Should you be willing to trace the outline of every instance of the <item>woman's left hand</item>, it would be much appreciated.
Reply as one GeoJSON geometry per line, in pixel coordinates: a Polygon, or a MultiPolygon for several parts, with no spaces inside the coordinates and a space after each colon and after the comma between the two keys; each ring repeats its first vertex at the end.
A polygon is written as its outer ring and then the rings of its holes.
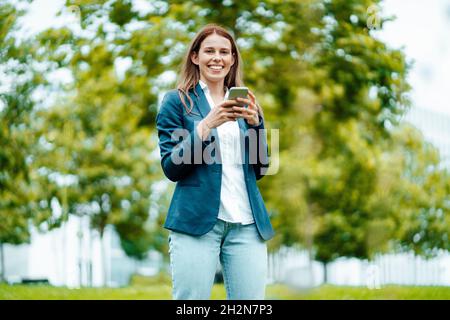
{"type": "Polygon", "coordinates": [[[241,117],[242,117],[246,120],[248,124],[252,126],[256,126],[259,125],[260,120],[259,122],[260,108],[258,104],[257,104],[255,95],[249,90],[249,98],[251,99],[237,98],[237,101],[243,104],[247,105],[247,107],[243,107],[235,106],[233,108],[234,113],[235,111],[236,118],[241,117]]]}

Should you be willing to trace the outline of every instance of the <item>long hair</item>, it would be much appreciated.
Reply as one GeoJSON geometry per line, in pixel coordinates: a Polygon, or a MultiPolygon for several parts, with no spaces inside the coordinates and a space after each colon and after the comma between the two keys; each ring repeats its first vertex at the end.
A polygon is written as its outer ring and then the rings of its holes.
{"type": "Polygon", "coordinates": [[[224,80],[224,85],[228,87],[243,86],[243,82],[241,76],[241,67],[242,63],[239,51],[232,35],[224,28],[215,24],[208,24],[201,29],[196,35],[190,44],[182,63],[180,75],[177,85],[178,94],[185,109],[188,114],[191,113],[193,106],[193,102],[188,93],[191,88],[198,98],[198,94],[195,91],[195,87],[200,79],[200,71],[198,66],[191,61],[191,57],[194,52],[198,55],[199,53],[201,44],[205,38],[214,33],[224,37],[230,41],[233,56],[235,60],[224,80]],[[185,96],[189,101],[189,108],[186,103],[185,96]]]}

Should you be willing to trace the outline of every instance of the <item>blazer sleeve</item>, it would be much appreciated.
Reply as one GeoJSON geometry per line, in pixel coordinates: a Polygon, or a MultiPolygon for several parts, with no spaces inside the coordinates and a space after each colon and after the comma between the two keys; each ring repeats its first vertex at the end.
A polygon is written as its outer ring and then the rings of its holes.
{"type": "Polygon", "coordinates": [[[194,148],[197,150],[198,145],[202,151],[205,145],[197,133],[196,127],[198,123],[194,126],[194,130],[187,132],[183,121],[183,107],[178,96],[178,92],[174,90],[167,93],[164,97],[159,111],[156,118],[156,123],[158,134],[161,159],[161,165],[164,173],[169,180],[176,182],[189,174],[194,168],[194,148]],[[182,158],[188,161],[174,161],[174,158],[178,159],[182,158]],[[181,132],[185,133],[182,135],[178,134],[181,132]],[[181,143],[178,139],[182,137],[181,143]]]}
{"type": "Polygon", "coordinates": [[[250,126],[249,129],[256,130],[257,155],[256,160],[258,161],[254,164],[252,164],[253,168],[256,178],[256,180],[260,180],[261,178],[265,176],[268,170],[269,166],[270,157],[269,157],[267,140],[264,123],[264,118],[259,115],[260,123],[256,126],[250,126]]]}

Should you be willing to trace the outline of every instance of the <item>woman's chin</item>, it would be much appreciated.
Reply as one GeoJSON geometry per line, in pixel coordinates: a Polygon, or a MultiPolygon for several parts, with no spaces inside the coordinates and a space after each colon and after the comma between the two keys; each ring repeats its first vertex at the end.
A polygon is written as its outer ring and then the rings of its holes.
{"type": "Polygon", "coordinates": [[[209,74],[205,77],[208,81],[213,82],[223,81],[225,78],[225,76],[223,74],[209,74]]]}

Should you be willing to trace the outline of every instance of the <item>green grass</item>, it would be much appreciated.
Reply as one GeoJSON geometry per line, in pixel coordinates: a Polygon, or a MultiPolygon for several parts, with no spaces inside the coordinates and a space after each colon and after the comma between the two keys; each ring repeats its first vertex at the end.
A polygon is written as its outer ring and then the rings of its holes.
{"type": "MultiPolygon", "coordinates": [[[[130,286],[122,288],[89,288],[71,289],[64,287],[59,287],[32,285],[12,285],[0,284],[0,300],[11,299],[50,299],[63,299],[76,300],[80,299],[91,300],[111,299],[126,300],[159,299],[163,300],[171,299],[171,289],[170,280],[165,275],[152,278],[134,277],[130,286]]],[[[266,299],[278,299],[289,300],[293,299],[318,300],[325,299],[344,300],[405,299],[441,299],[450,300],[450,287],[420,287],[398,286],[388,286],[373,290],[362,287],[348,287],[327,285],[305,291],[300,291],[281,284],[267,286],[266,299]]],[[[214,285],[212,293],[212,299],[226,299],[224,285],[214,285]]]]}
{"type": "Polygon", "coordinates": [[[293,299],[316,300],[404,300],[425,300],[429,299],[446,300],[450,300],[450,287],[430,287],[408,286],[386,286],[379,289],[371,289],[364,287],[357,287],[335,286],[327,285],[305,291],[294,290],[282,285],[274,285],[268,287],[266,295],[268,299],[281,299],[288,300],[293,299]]]}

